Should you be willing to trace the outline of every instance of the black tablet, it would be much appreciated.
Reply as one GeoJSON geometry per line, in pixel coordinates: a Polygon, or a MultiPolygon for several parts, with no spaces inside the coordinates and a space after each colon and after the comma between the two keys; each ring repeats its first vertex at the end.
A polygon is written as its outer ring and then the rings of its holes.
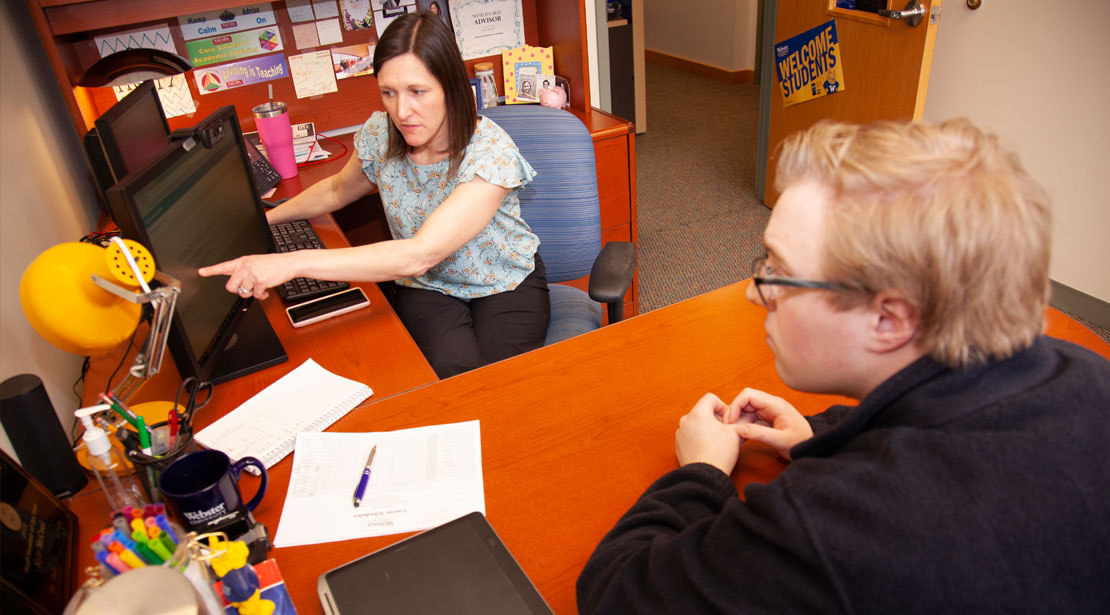
{"type": "Polygon", "coordinates": [[[322,574],[318,581],[318,593],[325,612],[330,615],[408,614],[437,615],[552,615],[552,611],[482,514],[475,512],[411,537],[322,574]]]}

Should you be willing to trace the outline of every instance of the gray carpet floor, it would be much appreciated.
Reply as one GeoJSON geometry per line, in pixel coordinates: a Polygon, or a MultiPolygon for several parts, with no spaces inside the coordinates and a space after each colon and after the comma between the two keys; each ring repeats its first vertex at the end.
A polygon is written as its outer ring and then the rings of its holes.
{"type": "MultiPolygon", "coordinates": [[[[646,62],[646,82],[648,131],[636,136],[638,250],[640,312],[650,311],[750,277],[750,264],[762,251],[760,240],[771,211],[755,198],[754,189],[758,128],[759,85],[753,84],[726,84],[661,65],[646,62]]],[[[1110,343],[1110,330],[1078,317],[1080,322],[1110,343]]]]}
{"type": "Polygon", "coordinates": [[[758,118],[758,86],[751,84],[729,85],[648,62],[646,72],[648,131],[636,136],[636,155],[640,310],[644,313],[749,277],[751,261],[763,252],[759,241],[771,212],[754,195],[755,160],[758,118]]]}

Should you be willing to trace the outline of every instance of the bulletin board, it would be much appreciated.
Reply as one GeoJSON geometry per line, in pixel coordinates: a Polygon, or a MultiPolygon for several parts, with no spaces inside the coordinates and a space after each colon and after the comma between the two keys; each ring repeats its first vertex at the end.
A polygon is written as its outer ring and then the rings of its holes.
{"type": "MultiPolygon", "coordinates": [[[[234,105],[244,132],[255,131],[251,108],[269,99],[271,87],[274,100],[287,103],[292,123],[314,121],[318,133],[360,126],[372,112],[383,109],[376,79],[372,74],[372,51],[385,24],[403,13],[424,9],[431,0],[399,0],[396,6],[385,7],[382,0],[285,0],[183,14],[80,33],[69,40],[62,58],[72,84],[113,45],[122,46],[132,37],[190,59],[195,69],[159,84],[171,129],[190,127],[221,106],[234,105]]],[[[87,127],[118,100],[119,94],[112,87],[76,88],[74,93],[87,127]]],[[[536,0],[521,0],[526,40],[538,41],[536,0]]],[[[500,55],[467,59],[465,63],[471,76],[475,62],[491,61],[500,69],[500,55]]],[[[163,2],[142,2],[139,9],[166,13],[163,2]]],[[[199,5],[195,2],[183,2],[186,8],[199,5]]]]}

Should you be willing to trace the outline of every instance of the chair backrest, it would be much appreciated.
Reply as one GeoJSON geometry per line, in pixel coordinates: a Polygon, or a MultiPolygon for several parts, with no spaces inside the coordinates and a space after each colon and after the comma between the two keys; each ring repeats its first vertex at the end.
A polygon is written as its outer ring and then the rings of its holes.
{"type": "Polygon", "coordinates": [[[564,110],[535,105],[506,105],[482,110],[480,114],[494,121],[509,134],[527,160],[537,172],[536,178],[519,193],[522,216],[541,240],[539,251],[544,262],[549,282],[569,281],[588,275],[601,247],[599,202],[593,142],[588,130],[576,116],[564,110]]]}

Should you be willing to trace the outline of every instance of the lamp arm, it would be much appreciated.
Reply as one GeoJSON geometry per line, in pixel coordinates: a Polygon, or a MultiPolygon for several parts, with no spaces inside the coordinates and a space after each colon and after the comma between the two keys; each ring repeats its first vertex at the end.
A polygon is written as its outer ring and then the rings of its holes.
{"type": "Polygon", "coordinates": [[[147,379],[158,373],[163,359],[177,298],[181,288],[180,282],[171,276],[158,272],[153,277],[162,284],[146,293],[125,288],[93,273],[92,280],[96,285],[127,301],[138,304],[150,304],[153,310],[150,328],[140,350],[137,354],[128,374],[112,392],[126,403],[138,390],[147,379]]]}

